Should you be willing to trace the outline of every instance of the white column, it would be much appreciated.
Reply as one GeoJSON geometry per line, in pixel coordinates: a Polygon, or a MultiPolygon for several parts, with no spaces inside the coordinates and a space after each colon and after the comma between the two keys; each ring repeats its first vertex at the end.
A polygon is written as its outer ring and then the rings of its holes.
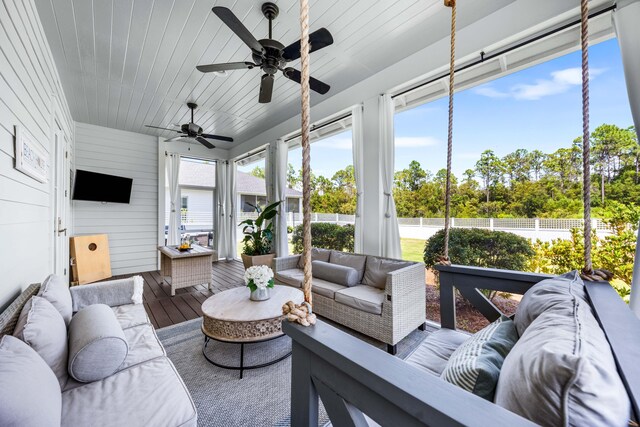
{"type": "Polygon", "coordinates": [[[236,183],[236,162],[230,161],[227,168],[227,194],[226,203],[227,225],[229,232],[227,240],[227,245],[225,257],[228,261],[237,258],[237,243],[236,239],[237,231],[236,208],[237,202],[236,183]]]}
{"type": "Polygon", "coordinates": [[[362,215],[363,217],[362,198],[365,189],[364,180],[363,166],[364,134],[364,121],[363,106],[360,104],[352,109],[352,144],[354,173],[356,192],[356,207],[354,221],[355,234],[354,237],[354,253],[362,253],[363,249],[363,237],[364,233],[362,215]]]}
{"type": "MultiPolygon", "coordinates": [[[[640,134],[640,81],[638,77],[640,73],[640,56],[638,48],[640,40],[640,0],[618,0],[617,9],[613,12],[614,24],[620,48],[630,106],[636,131],[640,134]]],[[[631,288],[630,303],[631,308],[640,318],[640,255],[637,248],[640,243],[640,234],[637,242],[631,288]]]]}
{"type": "Polygon", "coordinates": [[[218,205],[217,210],[217,216],[215,226],[218,239],[217,247],[219,256],[221,258],[226,258],[228,247],[228,240],[230,233],[229,227],[230,225],[227,214],[227,199],[228,185],[227,181],[228,171],[228,161],[219,161],[216,165],[216,185],[217,189],[216,193],[217,197],[216,201],[218,205]]]}
{"type": "Polygon", "coordinates": [[[279,207],[279,215],[276,216],[274,223],[275,244],[273,249],[279,257],[288,255],[287,217],[286,206],[287,173],[288,163],[288,145],[282,138],[277,141],[270,144],[268,153],[270,175],[266,175],[271,182],[267,181],[267,186],[272,188],[271,202],[280,201],[282,202],[279,207]]]}

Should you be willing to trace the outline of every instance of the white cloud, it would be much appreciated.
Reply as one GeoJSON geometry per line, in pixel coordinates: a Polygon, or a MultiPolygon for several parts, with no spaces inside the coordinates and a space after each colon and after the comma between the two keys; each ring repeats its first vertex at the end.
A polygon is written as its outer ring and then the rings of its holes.
{"type": "MultiPolygon", "coordinates": [[[[564,93],[573,87],[581,84],[581,69],[578,67],[574,67],[555,71],[550,73],[550,78],[544,79],[538,79],[533,83],[524,83],[511,86],[508,90],[504,91],[497,90],[489,84],[483,85],[474,89],[474,93],[492,98],[511,98],[519,100],[538,100],[544,97],[564,93]]],[[[595,68],[590,70],[590,76],[594,77],[603,73],[604,69],[595,68]]]]}
{"type": "Polygon", "coordinates": [[[441,141],[434,137],[427,136],[423,137],[395,137],[395,146],[402,148],[410,148],[431,146],[438,145],[441,141]]]}

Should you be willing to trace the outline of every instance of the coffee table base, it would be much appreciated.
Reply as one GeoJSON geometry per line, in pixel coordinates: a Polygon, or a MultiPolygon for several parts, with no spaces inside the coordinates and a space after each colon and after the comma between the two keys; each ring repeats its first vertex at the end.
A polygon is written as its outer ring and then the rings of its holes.
{"type": "Polygon", "coordinates": [[[207,361],[215,366],[225,369],[236,370],[240,370],[240,379],[242,379],[244,370],[256,369],[266,367],[277,363],[287,358],[291,355],[291,351],[284,355],[274,360],[260,364],[244,366],[244,348],[245,344],[254,344],[273,340],[284,337],[285,334],[278,336],[256,341],[246,342],[234,342],[218,340],[205,335],[203,347],[203,355],[207,361]],[[240,345],[240,366],[232,366],[219,363],[211,359],[206,352],[207,346],[210,340],[227,343],[240,345]]]}

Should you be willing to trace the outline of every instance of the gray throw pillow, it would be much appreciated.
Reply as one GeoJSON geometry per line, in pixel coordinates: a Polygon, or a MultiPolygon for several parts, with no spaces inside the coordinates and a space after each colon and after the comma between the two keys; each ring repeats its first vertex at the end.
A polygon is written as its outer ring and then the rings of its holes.
{"type": "Polygon", "coordinates": [[[362,283],[371,286],[382,289],[386,289],[386,282],[388,273],[413,265],[415,263],[404,261],[387,259],[369,255],[366,258],[366,264],[362,283]]]}
{"type": "MultiPolygon", "coordinates": [[[[319,248],[311,248],[311,254],[312,262],[316,260],[327,262],[329,262],[331,253],[333,251],[319,248]]],[[[304,267],[303,262],[303,258],[301,255],[298,261],[298,268],[303,269],[304,267]]]]}
{"type": "Polygon", "coordinates": [[[488,400],[493,401],[495,390],[500,375],[500,371],[505,358],[515,344],[518,338],[514,323],[506,315],[502,317],[473,335],[457,348],[450,357],[441,375],[443,379],[464,389],[488,400]]]}
{"type": "Polygon", "coordinates": [[[72,317],[72,300],[69,285],[63,277],[52,274],[44,280],[37,295],[46,299],[59,311],[63,318],[67,327],[72,317]]]}
{"type": "Polygon", "coordinates": [[[353,268],[321,261],[312,261],[312,269],[313,277],[321,279],[344,286],[354,286],[358,284],[358,272],[353,268]]]}
{"type": "Polygon", "coordinates": [[[0,422],[1,426],[20,427],[39,427],[60,426],[61,420],[61,395],[60,386],[53,372],[36,351],[20,340],[10,335],[5,335],[0,341],[0,422]]]}
{"type": "Polygon", "coordinates": [[[495,403],[538,424],[552,426],[626,426],[630,411],[630,403],[623,384],[617,372],[616,365],[607,340],[588,304],[580,298],[575,298],[568,303],[555,305],[532,321],[504,361],[496,392],[495,403]]]}
{"type": "Polygon", "coordinates": [[[34,296],[25,304],[21,312],[13,334],[34,349],[53,371],[58,379],[60,388],[64,388],[68,378],[66,366],[68,353],[67,342],[67,330],[64,320],[56,308],[45,298],[34,296]]]}
{"type": "Polygon", "coordinates": [[[332,264],[335,264],[353,268],[358,271],[358,278],[357,282],[361,283],[363,279],[364,272],[366,260],[366,256],[357,254],[348,253],[332,250],[329,262],[332,264]]]}
{"type": "Polygon", "coordinates": [[[572,307],[573,300],[577,298],[585,302],[587,301],[584,285],[577,271],[570,272],[553,278],[543,280],[535,285],[526,292],[518,306],[514,317],[514,321],[520,337],[527,328],[540,314],[549,310],[558,309],[563,309],[563,307],[572,307]]]}
{"type": "Polygon", "coordinates": [[[91,382],[105,378],[115,373],[123,363],[128,353],[128,344],[123,331],[112,309],[105,304],[95,304],[86,307],[77,312],[72,318],[69,329],[69,353],[68,372],[76,380],[82,382],[91,382]]]}

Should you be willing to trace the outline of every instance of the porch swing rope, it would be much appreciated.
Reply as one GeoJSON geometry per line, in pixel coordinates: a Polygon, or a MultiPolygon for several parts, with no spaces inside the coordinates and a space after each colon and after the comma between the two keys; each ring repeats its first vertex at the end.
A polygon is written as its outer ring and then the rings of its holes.
{"type": "Polygon", "coordinates": [[[449,252],[450,220],[450,204],[452,157],[453,133],[453,113],[455,66],[455,45],[456,23],[456,0],[444,0],[444,5],[452,8],[451,23],[450,52],[450,64],[449,83],[448,87],[449,93],[448,124],[447,157],[446,182],[445,193],[445,230],[443,254],[438,259],[438,264],[445,265],[450,265],[449,252]]]}
{"type": "Polygon", "coordinates": [[[310,86],[309,79],[310,75],[309,64],[309,9],[308,0],[300,0],[301,48],[301,121],[303,188],[303,251],[302,255],[304,276],[303,283],[304,303],[297,305],[291,301],[283,305],[282,310],[289,321],[299,323],[304,326],[309,326],[315,324],[316,318],[311,309],[312,299],[311,287],[312,279],[311,236],[310,184],[310,145],[309,141],[310,121],[310,86]]]}
{"type": "Polygon", "coordinates": [[[588,52],[589,32],[588,28],[589,10],[588,0],[581,0],[581,39],[582,61],[582,107],[583,129],[582,143],[583,147],[582,153],[583,171],[584,245],[584,267],[581,272],[581,276],[583,280],[592,281],[610,281],[613,277],[612,273],[606,270],[600,269],[593,270],[592,259],[592,255],[591,202],[590,147],[589,114],[589,75],[588,52]]]}

